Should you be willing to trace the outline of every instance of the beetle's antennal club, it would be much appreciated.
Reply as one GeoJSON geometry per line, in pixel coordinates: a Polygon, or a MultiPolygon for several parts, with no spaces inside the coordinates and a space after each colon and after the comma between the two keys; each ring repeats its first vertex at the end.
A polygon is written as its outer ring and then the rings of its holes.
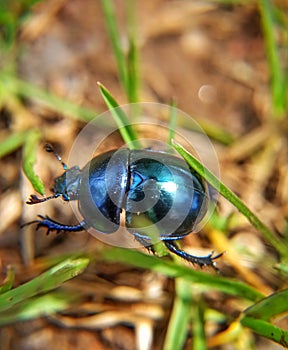
{"type": "Polygon", "coordinates": [[[59,197],[59,195],[57,192],[56,194],[46,197],[40,198],[35,195],[30,195],[30,197],[28,201],[26,201],[26,204],[32,205],[44,202],[55,198],[59,197]]]}
{"type": "Polygon", "coordinates": [[[67,170],[68,169],[67,165],[63,162],[61,157],[56,151],[53,147],[53,146],[47,143],[45,146],[45,150],[50,153],[53,153],[57,159],[61,164],[64,170],[67,170]]]}

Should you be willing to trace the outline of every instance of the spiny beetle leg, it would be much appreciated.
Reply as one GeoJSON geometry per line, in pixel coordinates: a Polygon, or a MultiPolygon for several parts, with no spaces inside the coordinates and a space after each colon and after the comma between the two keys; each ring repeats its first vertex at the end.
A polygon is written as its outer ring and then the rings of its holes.
{"type": "Polygon", "coordinates": [[[166,246],[170,251],[188,261],[198,265],[201,267],[206,266],[211,266],[216,270],[218,270],[216,266],[216,264],[215,260],[222,256],[224,254],[222,253],[221,253],[215,256],[213,256],[213,252],[206,256],[202,256],[200,257],[189,254],[179,248],[174,241],[168,241],[166,240],[162,242],[164,242],[166,246]]]}
{"type": "Polygon", "coordinates": [[[37,224],[37,230],[41,227],[46,227],[47,229],[47,234],[49,234],[51,230],[52,231],[56,231],[58,233],[62,231],[67,232],[77,232],[85,230],[83,221],[76,225],[68,225],[62,224],[51,219],[50,217],[46,216],[38,215],[39,219],[40,220],[35,220],[26,224],[22,225],[24,226],[32,224],[37,224]]]}

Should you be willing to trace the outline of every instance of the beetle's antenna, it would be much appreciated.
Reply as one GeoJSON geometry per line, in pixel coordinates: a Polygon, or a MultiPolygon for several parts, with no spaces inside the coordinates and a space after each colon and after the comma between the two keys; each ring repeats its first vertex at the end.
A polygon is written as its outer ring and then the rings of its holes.
{"type": "Polygon", "coordinates": [[[35,195],[30,195],[30,197],[28,201],[26,201],[26,205],[27,204],[31,205],[41,203],[49,200],[52,199],[56,198],[60,196],[60,194],[56,193],[55,194],[47,197],[40,198],[35,195]]]}
{"type": "MultiPolygon", "coordinates": [[[[67,170],[68,169],[67,165],[63,162],[61,157],[56,151],[53,147],[53,146],[47,143],[45,146],[45,150],[50,153],[53,153],[57,159],[61,164],[64,170],[67,170]]],[[[51,198],[47,197],[48,198],[50,199],[51,198]]]]}

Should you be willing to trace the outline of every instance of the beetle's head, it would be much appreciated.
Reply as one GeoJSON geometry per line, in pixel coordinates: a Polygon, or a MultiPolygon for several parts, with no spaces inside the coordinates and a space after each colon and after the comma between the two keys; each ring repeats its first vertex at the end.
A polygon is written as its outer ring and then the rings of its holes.
{"type": "Polygon", "coordinates": [[[80,183],[80,177],[81,171],[77,165],[69,169],[66,164],[62,160],[60,156],[54,149],[50,144],[46,144],[45,147],[46,151],[54,154],[57,159],[61,164],[64,170],[63,174],[55,179],[55,184],[52,190],[54,194],[50,196],[40,198],[32,194],[27,202],[25,203],[30,205],[44,202],[48,200],[62,196],[63,200],[67,201],[77,199],[78,197],[78,190],[80,183]]]}

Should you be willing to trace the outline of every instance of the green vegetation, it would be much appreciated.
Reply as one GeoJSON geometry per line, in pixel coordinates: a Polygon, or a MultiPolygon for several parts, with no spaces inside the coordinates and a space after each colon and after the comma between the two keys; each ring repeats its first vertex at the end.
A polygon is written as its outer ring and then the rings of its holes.
{"type": "MultiPolygon", "coordinates": [[[[131,250],[118,248],[110,248],[97,253],[97,260],[121,263],[156,272],[175,280],[175,295],[174,304],[164,344],[164,350],[181,350],[186,339],[188,327],[193,329],[194,349],[207,349],[207,341],[205,333],[205,323],[212,319],[232,325],[223,334],[233,340],[241,338],[247,329],[282,345],[288,347],[288,332],[274,324],[273,319],[277,316],[288,312],[288,289],[282,290],[267,296],[245,283],[232,278],[227,278],[204,271],[197,271],[183,266],[179,260],[170,261],[131,250]],[[243,310],[240,316],[234,319],[211,308],[205,303],[204,295],[211,290],[232,295],[243,303],[243,310]]],[[[0,3],[0,53],[0,109],[8,108],[11,113],[17,113],[13,106],[23,109],[28,108],[24,100],[38,102],[66,118],[72,118],[87,122],[96,115],[95,111],[63,99],[28,83],[18,76],[17,63],[20,47],[18,36],[23,21],[27,20],[36,1],[2,1],[0,3]]],[[[67,281],[82,273],[90,262],[95,260],[95,255],[90,252],[77,257],[60,256],[57,262],[53,261],[48,270],[20,286],[13,288],[14,272],[8,268],[7,277],[0,289],[0,326],[52,314],[66,309],[80,297],[60,288],[67,281]]],[[[287,85],[288,80],[287,63],[283,58],[287,57],[287,16],[269,0],[258,0],[257,4],[261,17],[267,58],[271,79],[271,95],[272,107],[271,123],[278,128],[287,116],[287,85]],[[276,30],[281,31],[285,41],[280,51],[277,39],[276,30]]],[[[101,0],[102,6],[107,29],[118,70],[119,80],[129,103],[139,102],[140,74],[139,70],[140,60],[136,37],[135,3],[131,0],[127,1],[128,35],[128,49],[126,53],[121,46],[120,33],[116,24],[115,9],[111,0],[101,0]]],[[[287,240],[280,238],[269,228],[231,191],[180,145],[170,141],[175,149],[183,156],[187,163],[213,186],[220,189],[220,194],[239,210],[275,250],[281,259],[273,273],[287,275],[287,267],[288,257],[287,240]]],[[[13,132],[0,142],[0,157],[4,157],[22,148],[23,170],[37,193],[44,194],[44,186],[33,168],[36,161],[36,151],[43,136],[38,126],[34,128],[13,132]]],[[[136,148],[140,147],[136,133],[126,120],[126,116],[109,90],[99,83],[100,92],[108,108],[114,111],[114,116],[125,143],[132,143],[136,148]]],[[[224,145],[233,144],[234,139],[228,132],[208,123],[204,127],[208,134],[224,145]]],[[[173,104],[171,108],[171,126],[170,139],[173,140],[173,127],[176,117],[173,104]]],[[[223,2],[233,4],[233,0],[223,2]]]]}

